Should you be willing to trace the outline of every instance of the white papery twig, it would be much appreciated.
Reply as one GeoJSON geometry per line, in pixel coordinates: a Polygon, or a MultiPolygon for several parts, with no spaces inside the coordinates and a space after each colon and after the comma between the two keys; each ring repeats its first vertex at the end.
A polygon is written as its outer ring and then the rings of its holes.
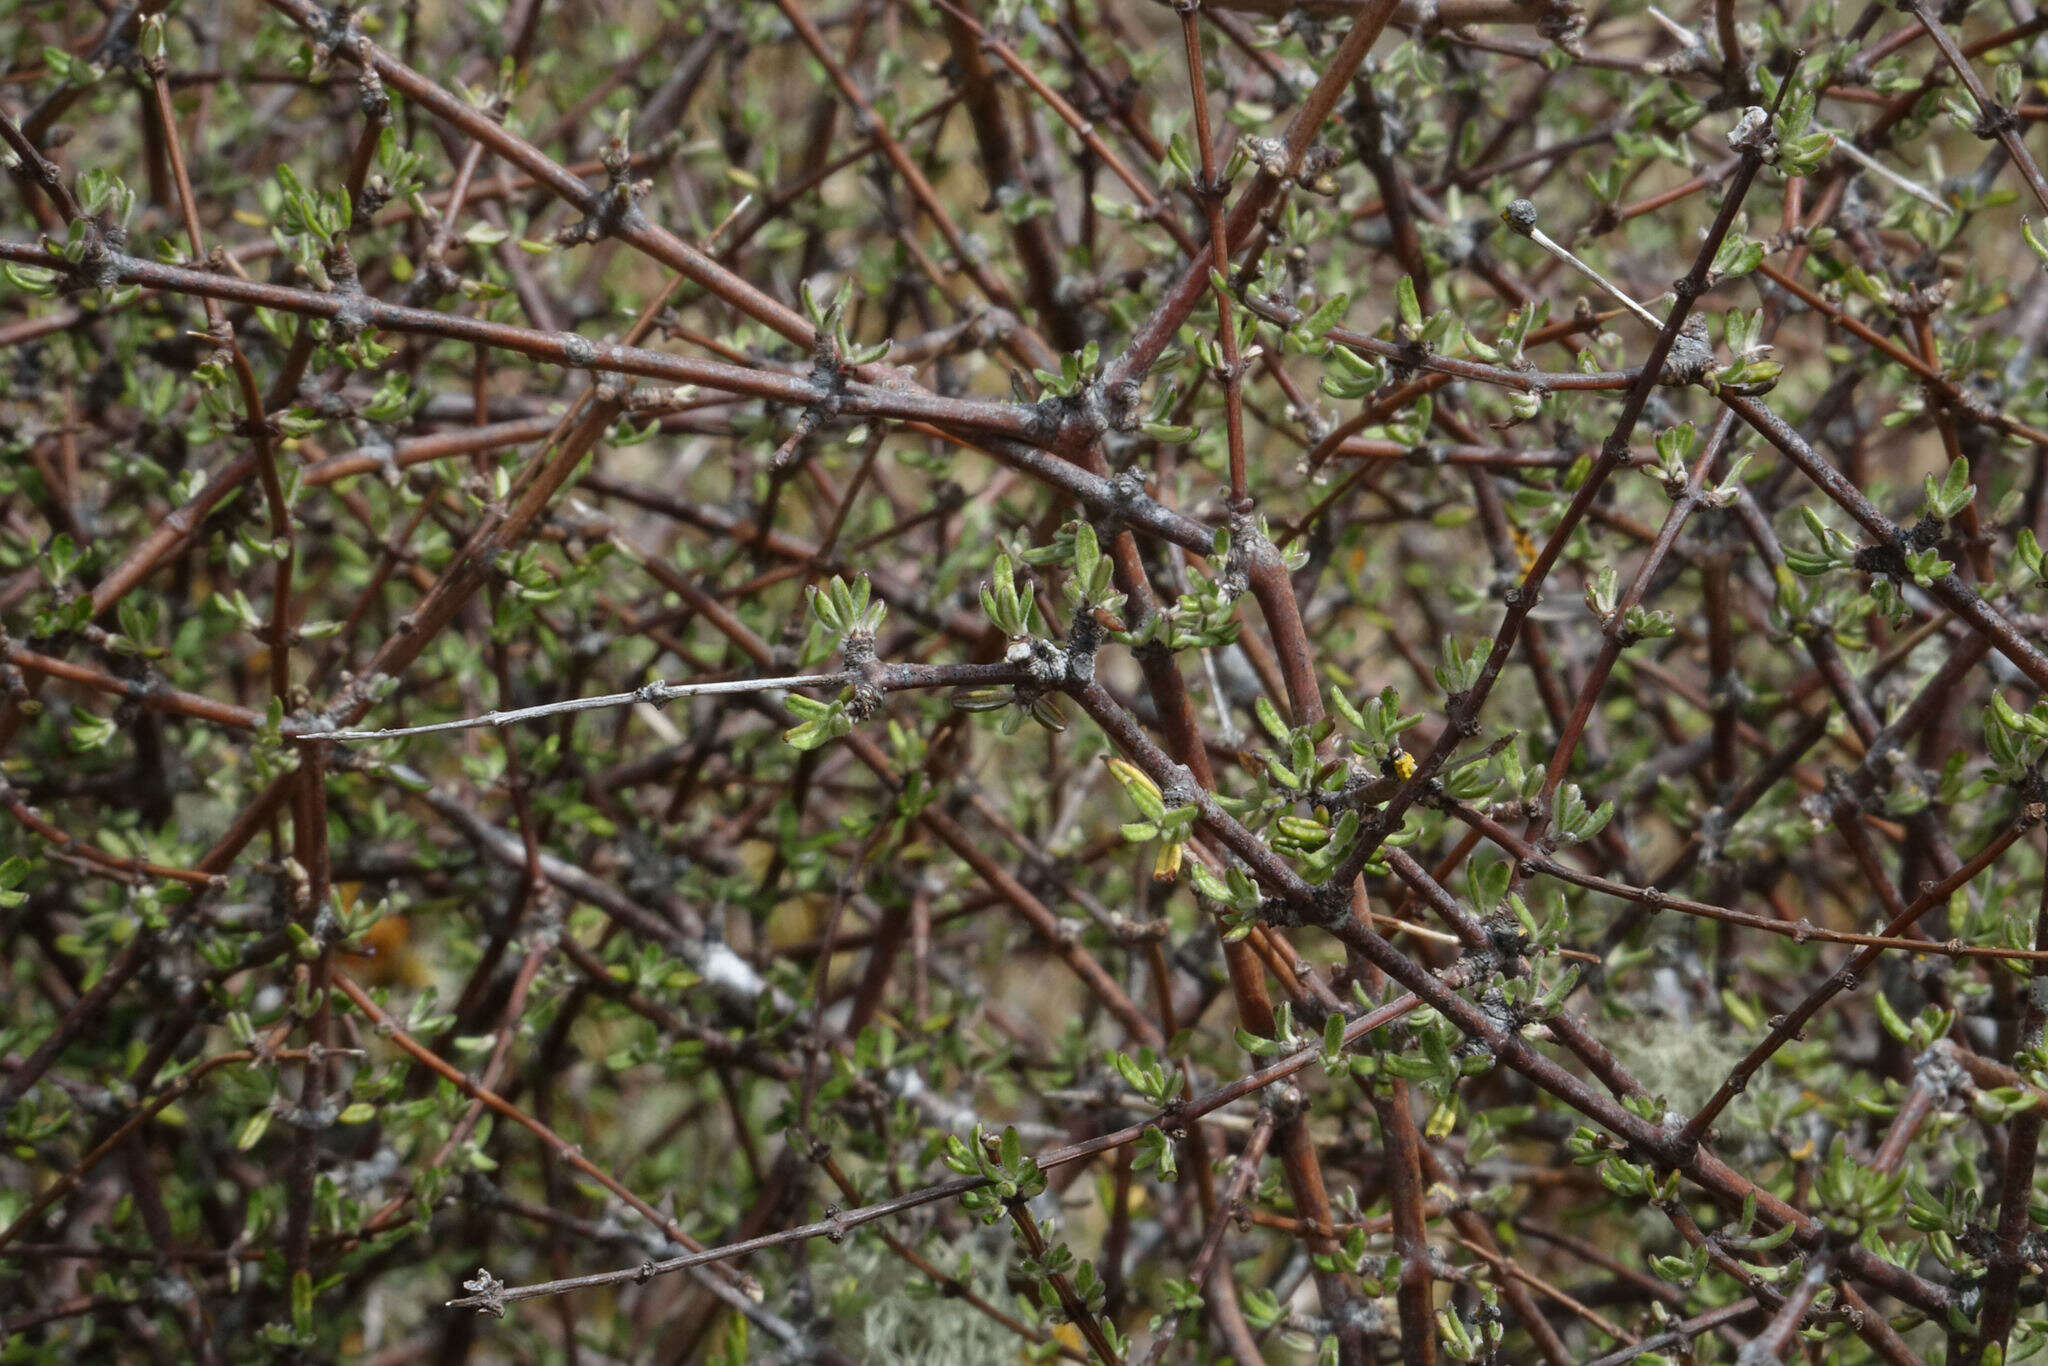
{"type": "Polygon", "coordinates": [[[305,737],[339,741],[368,741],[489,727],[496,728],[564,714],[643,703],[658,704],[685,697],[776,690],[846,682],[848,674],[834,673],[680,684],[657,681],[631,691],[568,700],[522,708],[489,712],[468,718],[416,726],[376,730],[337,731],[305,737]]]}

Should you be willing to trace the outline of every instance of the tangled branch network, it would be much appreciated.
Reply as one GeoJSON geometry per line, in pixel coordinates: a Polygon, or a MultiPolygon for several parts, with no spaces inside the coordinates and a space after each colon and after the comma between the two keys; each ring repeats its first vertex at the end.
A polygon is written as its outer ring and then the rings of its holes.
{"type": "Polygon", "coordinates": [[[2048,1349],[2048,1193],[2035,1180],[2047,1094],[2048,187],[2035,154],[2048,106],[2048,20],[2030,3],[1515,0],[348,0],[0,1],[0,1364],[111,1361],[1612,1363],[2019,1363],[2048,1349]]]}

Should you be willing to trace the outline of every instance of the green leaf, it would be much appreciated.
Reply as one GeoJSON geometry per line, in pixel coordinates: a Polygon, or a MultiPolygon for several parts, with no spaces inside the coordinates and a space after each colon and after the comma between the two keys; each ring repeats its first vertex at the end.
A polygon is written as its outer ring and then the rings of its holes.
{"type": "Polygon", "coordinates": [[[1396,283],[1397,312],[1401,324],[1411,334],[1418,333],[1423,326],[1423,318],[1419,305],[1416,289],[1412,277],[1404,276],[1396,283]]]}

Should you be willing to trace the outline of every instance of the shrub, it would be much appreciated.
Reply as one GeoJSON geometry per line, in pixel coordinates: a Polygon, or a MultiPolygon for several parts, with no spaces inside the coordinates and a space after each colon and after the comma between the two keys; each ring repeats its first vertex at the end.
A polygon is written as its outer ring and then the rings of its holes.
{"type": "Polygon", "coordinates": [[[1901,6],[1584,7],[1567,0],[642,4],[268,4],[8,4],[0,500],[0,912],[8,969],[0,1033],[0,1359],[1403,1361],[2021,1361],[2044,1346],[2036,1157],[2048,1078],[2044,591],[2048,187],[2033,156],[2048,20],[1901,6]]]}

